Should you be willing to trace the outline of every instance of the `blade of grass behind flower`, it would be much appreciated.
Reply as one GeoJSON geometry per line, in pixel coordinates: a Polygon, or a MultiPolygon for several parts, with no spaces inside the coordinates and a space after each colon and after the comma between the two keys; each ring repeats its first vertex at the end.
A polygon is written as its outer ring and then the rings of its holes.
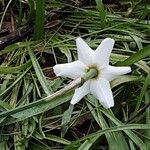
{"type": "MultiPolygon", "coordinates": [[[[129,149],[124,137],[123,136],[121,132],[116,132],[114,133],[110,133],[106,134],[106,138],[107,140],[109,145],[109,149],[112,150],[120,149],[124,150],[128,150],[129,149]]],[[[98,108],[94,109],[93,108],[91,104],[89,103],[87,103],[88,106],[94,118],[102,129],[103,130],[108,129],[106,128],[110,128],[109,127],[103,116],[98,108]]],[[[88,96],[87,98],[96,103],[97,103],[96,105],[97,107],[98,103],[94,101],[96,100],[92,98],[94,97],[89,95],[88,96]]],[[[95,141],[93,140],[94,143],[97,139],[98,139],[98,135],[96,140],[96,138],[95,137],[95,141]]],[[[90,140],[91,145],[92,147],[92,143],[90,140]]],[[[87,145],[88,147],[90,146],[88,145],[87,145]]],[[[87,141],[86,142],[87,144],[87,141]]]]}
{"type": "Polygon", "coordinates": [[[44,19],[45,5],[45,0],[35,0],[36,8],[36,16],[35,20],[34,33],[34,38],[35,40],[39,40],[43,38],[44,32],[44,19]]]}
{"type": "Polygon", "coordinates": [[[33,84],[32,83],[28,85],[26,90],[24,90],[23,96],[21,98],[18,102],[17,105],[18,106],[25,104],[25,100],[30,93],[32,92],[33,88],[33,84]]]}
{"type": "Polygon", "coordinates": [[[106,24],[106,12],[104,8],[104,4],[103,4],[102,0],[95,0],[97,5],[97,9],[98,9],[101,20],[102,29],[103,28],[104,28],[106,24]]]}
{"type": "Polygon", "coordinates": [[[13,136],[14,138],[14,146],[15,150],[24,150],[25,148],[25,144],[23,144],[23,141],[21,135],[21,131],[17,131],[19,132],[13,136]]]}
{"type": "Polygon", "coordinates": [[[3,91],[1,91],[0,96],[1,96],[7,92],[12,88],[15,86],[13,85],[16,85],[26,74],[31,68],[32,67],[28,67],[20,76],[18,75],[17,79],[6,89],[3,91]]]}
{"type": "MultiPolygon", "coordinates": [[[[21,48],[22,48],[26,47],[27,43],[30,45],[36,44],[35,40],[34,42],[32,41],[27,41],[25,42],[18,42],[8,46],[3,50],[0,51],[0,55],[6,54],[13,51],[18,50],[18,49],[21,50],[21,48]]],[[[23,50],[25,49],[22,49],[23,50]]]]}
{"type": "Polygon", "coordinates": [[[31,60],[35,71],[39,81],[44,91],[47,95],[50,95],[52,92],[52,90],[48,88],[48,85],[46,79],[40,66],[37,60],[35,55],[31,49],[29,45],[27,47],[31,60]]]}
{"type": "Polygon", "coordinates": [[[0,136],[0,146],[1,150],[9,150],[9,149],[6,143],[6,139],[2,136],[0,136]]]}
{"type": "MultiPolygon", "coordinates": [[[[73,150],[81,144],[79,143],[86,140],[90,140],[89,141],[98,136],[97,135],[99,135],[99,137],[100,137],[105,134],[108,133],[122,131],[127,132],[125,131],[129,131],[130,133],[130,131],[135,129],[148,130],[150,129],[150,126],[146,124],[127,124],[125,125],[121,125],[113,127],[103,130],[101,130],[101,129],[96,132],[83,137],[84,138],[82,138],[78,140],[77,140],[71,144],[66,147],[65,150],[73,150]]],[[[145,147],[140,147],[141,150],[146,150],[145,147]]]]}
{"type": "MultiPolygon", "coordinates": [[[[146,122],[149,126],[150,124],[150,108],[147,108],[146,113],[146,122]]],[[[150,101],[150,96],[148,92],[146,90],[145,95],[145,100],[146,104],[150,102],[149,99],[150,101]]],[[[148,150],[150,149],[150,140],[145,140],[146,145],[147,149],[148,150]]],[[[150,137],[150,130],[147,130],[146,132],[146,136],[150,137]]]]}
{"type": "Polygon", "coordinates": [[[134,113],[135,115],[138,110],[142,102],[142,100],[145,94],[147,89],[150,82],[150,75],[149,73],[144,81],[143,86],[141,90],[140,95],[135,108],[134,113]]]}
{"type": "Polygon", "coordinates": [[[28,17],[27,21],[28,23],[31,19],[32,21],[32,19],[34,16],[34,10],[35,12],[34,7],[34,0],[28,0],[29,10],[30,8],[28,17]]]}
{"type": "Polygon", "coordinates": [[[2,25],[4,20],[4,18],[8,9],[10,5],[13,0],[9,0],[7,4],[7,6],[6,6],[0,21],[0,31],[2,29],[2,25]]]}
{"type": "Polygon", "coordinates": [[[130,147],[131,150],[136,150],[136,149],[132,141],[132,140],[129,139],[129,143],[130,147]]]}
{"type": "Polygon", "coordinates": [[[56,98],[52,99],[49,102],[49,97],[44,98],[34,102],[28,104],[20,107],[15,108],[5,112],[0,113],[0,119],[4,117],[8,117],[8,118],[6,118],[1,124],[0,122],[0,126],[6,125],[7,124],[11,124],[15,122],[19,122],[20,121],[31,117],[37,115],[41,113],[43,113],[60,105],[70,100],[72,96],[72,91],[69,92],[64,94],[56,98]],[[8,116],[13,116],[10,117],[9,117],[8,116]],[[12,117],[14,117],[15,118],[12,118],[12,117]]]}
{"type": "Polygon", "coordinates": [[[5,74],[18,73],[18,71],[26,70],[26,69],[32,65],[31,61],[27,61],[29,62],[23,64],[19,66],[11,67],[0,67],[0,74],[5,74]]]}
{"type": "Polygon", "coordinates": [[[28,149],[31,150],[54,150],[52,148],[47,145],[46,145],[42,142],[40,142],[40,144],[35,141],[33,141],[35,142],[31,141],[30,140],[28,149]]]}
{"type": "MultiPolygon", "coordinates": [[[[124,130],[124,131],[136,145],[140,148],[144,150],[146,147],[145,143],[133,132],[130,130],[124,130]]],[[[110,110],[106,110],[105,108],[105,110],[101,108],[100,107],[101,112],[105,114],[108,118],[114,122],[117,126],[123,125],[125,125],[111,114],[113,114],[110,110]]]]}
{"type": "Polygon", "coordinates": [[[91,147],[99,137],[98,135],[90,139],[85,141],[78,149],[79,150],[89,150],[91,147]]]}
{"type": "Polygon", "coordinates": [[[22,1],[19,1],[19,13],[18,22],[18,26],[20,26],[22,22],[23,14],[23,7],[22,9],[23,5],[22,7],[22,1]]]}
{"type": "Polygon", "coordinates": [[[51,134],[47,134],[45,138],[46,139],[50,141],[52,141],[66,145],[72,144],[71,143],[71,142],[63,138],[61,138],[57,136],[51,134]]]}
{"type": "Polygon", "coordinates": [[[129,82],[133,82],[137,83],[138,82],[142,82],[140,81],[144,78],[138,76],[124,75],[123,75],[119,77],[118,78],[113,80],[112,82],[111,80],[111,87],[113,88],[123,83],[129,82]]]}
{"type": "Polygon", "coordinates": [[[126,60],[122,62],[117,62],[116,65],[119,66],[129,66],[135,63],[136,62],[137,62],[146,57],[150,56],[150,45],[149,45],[145,47],[139,51],[128,58],[126,60]]]}
{"type": "Polygon", "coordinates": [[[71,119],[71,116],[73,112],[74,105],[70,105],[68,109],[64,112],[62,119],[61,126],[61,137],[64,137],[69,127],[69,123],[71,119]]]}

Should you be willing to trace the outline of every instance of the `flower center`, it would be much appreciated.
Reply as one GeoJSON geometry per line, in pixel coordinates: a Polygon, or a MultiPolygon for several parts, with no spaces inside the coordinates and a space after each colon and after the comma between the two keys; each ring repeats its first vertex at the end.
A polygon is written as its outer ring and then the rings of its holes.
{"type": "Polygon", "coordinates": [[[92,65],[94,66],[90,66],[87,70],[87,74],[89,72],[90,73],[91,72],[96,72],[94,73],[93,73],[93,77],[91,79],[95,78],[93,79],[97,78],[100,72],[96,65],[92,65]]]}

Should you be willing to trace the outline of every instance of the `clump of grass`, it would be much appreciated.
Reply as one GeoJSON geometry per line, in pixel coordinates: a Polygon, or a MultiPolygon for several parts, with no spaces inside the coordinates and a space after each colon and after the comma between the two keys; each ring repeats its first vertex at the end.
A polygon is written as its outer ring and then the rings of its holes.
{"type": "MultiPolygon", "coordinates": [[[[119,149],[124,150],[133,149],[150,149],[150,143],[149,110],[150,88],[149,84],[150,78],[150,39],[149,35],[150,31],[148,16],[149,12],[149,5],[142,5],[132,1],[131,10],[128,14],[127,4],[121,3],[125,8],[124,10],[116,9],[110,4],[102,6],[97,2],[98,10],[96,9],[96,5],[91,5],[80,8],[72,6],[68,16],[64,17],[60,26],[49,31],[44,31],[44,38],[39,41],[32,41],[32,38],[21,42],[10,45],[0,52],[0,56],[3,60],[0,67],[0,147],[5,150],[10,149],[22,150],[27,149],[42,149],[46,150],[51,149],[63,149],[67,150],[76,149],[80,150],[97,149],[109,149],[114,150],[119,149]],[[68,105],[73,94],[72,90],[65,93],[55,98],[50,100],[50,95],[61,89],[71,81],[68,79],[56,78],[53,72],[52,68],[55,63],[69,62],[77,59],[76,52],[75,40],[78,36],[83,37],[94,50],[105,37],[110,37],[116,40],[115,46],[111,55],[111,63],[115,66],[126,66],[130,65],[132,68],[132,73],[116,79],[111,82],[115,99],[115,106],[111,109],[105,110],[92,95],[88,95],[78,104],[74,108],[68,105]],[[140,19],[135,15],[139,13],[139,10],[143,10],[144,15],[140,19]],[[102,8],[105,9],[106,14],[101,15],[102,8]],[[126,11],[123,15],[121,12],[126,11]]],[[[58,7],[62,3],[59,1],[52,1],[51,5],[47,1],[45,5],[48,10],[51,6],[58,7]]],[[[42,21],[41,24],[40,35],[42,35],[43,17],[43,12],[41,17],[38,18],[38,22],[42,21]]]]}

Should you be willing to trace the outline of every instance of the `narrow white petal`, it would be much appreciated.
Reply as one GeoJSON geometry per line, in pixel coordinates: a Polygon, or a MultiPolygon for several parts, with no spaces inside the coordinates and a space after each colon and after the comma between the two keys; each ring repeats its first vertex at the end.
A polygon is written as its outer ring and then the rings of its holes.
{"type": "Polygon", "coordinates": [[[100,101],[101,105],[103,105],[104,108],[109,108],[114,106],[114,101],[111,89],[109,82],[110,81],[105,80],[105,79],[100,78],[96,80],[92,80],[91,83],[90,88],[90,92],[100,101]]]}
{"type": "Polygon", "coordinates": [[[76,89],[72,99],[70,103],[73,105],[77,103],[86,95],[90,92],[89,88],[90,90],[90,81],[86,81],[82,86],[76,89]]]}
{"type": "Polygon", "coordinates": [[[108,66],[102,69],[100,73],[100,76],[103,78],[108,79],[106,80],[111,81],[121,75],[126,74],[130,72],[131,72],[131,67],[116,67],[108,65],[108,66]]]}
{"type": "Polygon", "coordinates": [[[98,64],[100,68],[102,68],[107,65],[109,64],[109,58],[114,45],[115,40],[114,42],[114,40],[110,38],[106,38],[106,40],[105,38],[97,48],[95,52],[94,59],[96,64],[98,64]]]}
{"type": "Polygon", "coordinates": [[[92,63],[93,59],[94,52],[87,44],[82,38],[77,38],[76,41],[77,48],[78,54],[78,59],[84,63],[84,64],[89,65],[92,63]]]}
{"type": "Polygon", "coordinates": [[[85,64],[84,64],[80,61],[75,61],[75,62],[63,64],[59,64],[54,66],[53,68],[54,70],[54,74],[55,72],[56,76],[68,77],[68,78],[75,79],[83,76],[86,68],[87,68],[85,64]]]}

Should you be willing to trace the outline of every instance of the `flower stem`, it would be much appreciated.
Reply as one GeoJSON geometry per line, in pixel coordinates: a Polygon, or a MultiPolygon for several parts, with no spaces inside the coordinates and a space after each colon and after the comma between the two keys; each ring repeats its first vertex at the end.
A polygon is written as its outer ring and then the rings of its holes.
{"type": "Polygon", "coordinates": [[[84,82],[97,76],[98,74],[98,72],[96,68],[91,68],[81,79],[82,81],[80,82],[84,83],[84,82]]]}
{"type": "Polygon", "coordinates": [[[96,74],[98,73],[96,69],[95,68],[91,68],[82,78],[77,78],[77,79],[72,81],[71,83],[67,85],[63,88],[56,92],[43,98],[43,99],[35,101],[25,105],[14,108],[10,110],[5,111],[0,113],[0,118],[6,117],[28,109],[32,108],[33,106],[37,106],[43,104],[44,102],[46,103],[55,98],[62,95],[67,92],[75,88],[81,84],[82,84],[86,81],[98,75],[96,74]]]}

